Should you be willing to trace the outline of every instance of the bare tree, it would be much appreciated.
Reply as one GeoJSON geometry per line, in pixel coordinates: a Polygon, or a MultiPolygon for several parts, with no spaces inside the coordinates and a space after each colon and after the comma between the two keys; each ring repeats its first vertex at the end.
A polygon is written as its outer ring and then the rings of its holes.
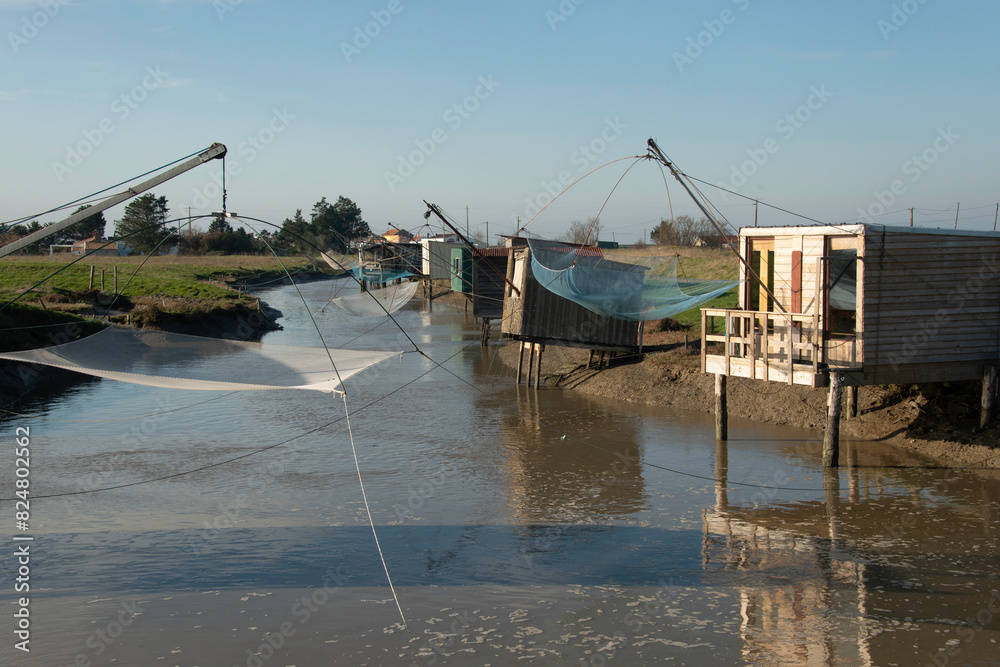
{"type": "Polygon", "coordinates": [[[592,217],[584,221],[572,221],[568,231],[558,239],[568,243],[579,244],[596,244],[602,227],[598,218],[592,217]]]}
{"type": "Polygon", "coordinates": [[[656,243],[666,245],[693,246],[700,236],[705,241],[718,234],[709,220],[703,218],[696,220],[684,214],[672,220],[663,219],[653,230],[650,235],[656,243]]]}

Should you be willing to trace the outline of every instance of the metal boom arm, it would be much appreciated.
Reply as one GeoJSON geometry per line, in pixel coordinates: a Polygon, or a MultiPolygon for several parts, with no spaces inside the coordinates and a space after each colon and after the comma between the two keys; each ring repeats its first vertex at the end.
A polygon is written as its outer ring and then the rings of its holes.
{"type": "Polygon", "coordinates": [[[61,231],[83,220],[125,201],[210,160],[222,158],[226,155],[227,147],[220,143],[214,143],[211,147],[198,155],[150,179],[143,182],[67,218],[28,235],[0,248],[0,257],[6,256],[38,241],[61,231]]]}

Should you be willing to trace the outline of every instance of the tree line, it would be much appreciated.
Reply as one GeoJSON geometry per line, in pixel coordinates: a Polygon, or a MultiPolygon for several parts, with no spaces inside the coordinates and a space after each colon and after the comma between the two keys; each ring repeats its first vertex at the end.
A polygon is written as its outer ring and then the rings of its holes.
{"type": "MultiPolygon", "coordinates": [[[[206,231],[183,229],[183,219],[171,220],[167,198],[149,192],[132,200],[114,225],[114,238],[121,241],[135,254],[162,253],[176,246],[179,254],[196,255],[271,254],[269,246],[292,254],[299,253],[312,254],[322,250],[346,252],[355,241],[372,235],[356,203],[342,195],[332,204],[324,197],[314,205],[308,220],[298,208],[293,217],[285,219],[279,229],[264,229],[251,234],[242,226],[233,226],[228,218],[214,218],[206,231]]],[[[94,237],[102,239],[108,225],[102,211],[24,249],[24,254],[46,254],[50,245],[68,245],[94,237]]],[[[31,223],[12,225],[0,231],[0,245],[5,245],[54,223],[31,223]]],[[[90,206],[81,206],[74,213],[84,211],[90,206]]]]}

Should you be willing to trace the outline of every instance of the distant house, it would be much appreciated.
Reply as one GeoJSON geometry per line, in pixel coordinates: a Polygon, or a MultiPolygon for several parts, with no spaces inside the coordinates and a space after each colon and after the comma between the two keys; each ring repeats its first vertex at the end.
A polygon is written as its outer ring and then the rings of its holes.
{"type": "Polygon", "coordinates": [[[382,239],[390,243],[409,243],[415,241],[415,236],[411,233],[403,229],[390,228],[386,233],[382,234],[382,239]]]}
{"type": "Polygon", "coordinates": [[[120,250],[124,248],[124,244],[120,242],[103,239],[97,233],[89,238],[74,242],[70,247],[69,254],[76,255],[84,255],[88,253],[99,256],[117,256],[121,254],[120,250]]]}
{"type": "Polygon", "coordinates": [[[739,240],[739,235],[720,235],[715,235],[696,236],[692,244],[697,247],[720,248],[729,245],[737,247],[739,240]]]}

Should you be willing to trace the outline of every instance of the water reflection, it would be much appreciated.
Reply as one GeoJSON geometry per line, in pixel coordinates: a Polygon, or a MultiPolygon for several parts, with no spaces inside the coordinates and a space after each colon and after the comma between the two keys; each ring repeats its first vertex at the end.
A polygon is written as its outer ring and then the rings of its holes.
{"type": "Polygon", "coordinates": [[[634,417],[613,412],[584,396],[557,390],[549,391],[518,386],[509,393],[508,409],[503,410],[501,422],[504,449],[503,486],[512,520],[519,522],[553,521],[592,522],[639,512],[647,507],[645,483],[642,466],[634,462],[643,456],[644,446],[634,417]],[[586,446],[576,438],[584,439],[596,447],[586,446]]]}
{"type": "Polygon", "coordinates": [[[935,477],[926,466],[888,467],[873,465],[882,455],[848,443],[848,469],[824,472],[824,498],[804,501],[730,504],[727,443],[716,445],[716,504],[704,512],[703,568],[736,571],[750,576],[739,586],[742,657],[753,664],[852,664],[873,665],[946,664],[960,656],[960,664],[998,664],[1000,629],[996,513],[1000,489],[995,477],[958,471],[935,477]]]}

